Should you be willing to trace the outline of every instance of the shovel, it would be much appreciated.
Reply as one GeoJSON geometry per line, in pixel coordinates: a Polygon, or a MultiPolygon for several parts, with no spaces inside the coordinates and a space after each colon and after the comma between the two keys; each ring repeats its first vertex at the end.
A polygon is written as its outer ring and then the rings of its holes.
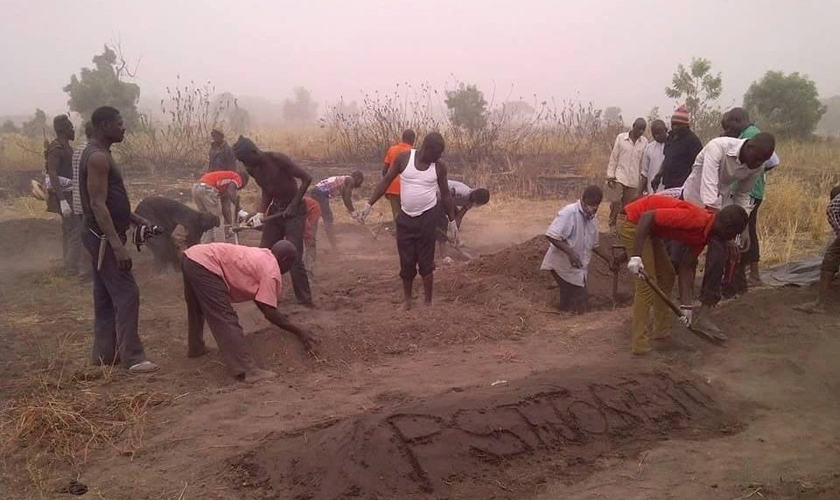
{"type": "MultiPolygon", "coordinates": [[[[678,318],[682,318],[685,316],[678,305],[673,302],[667,294],[666,294],[654,283],[651,280],[644,270],[640,270],[639,275],[663,302],[675,313],[678,318]]],[[[727,337],[721,333],[720,335],[716,335],[710,332],[692,327],[688,329],[694,333],[699,334],[711,341],[716,342],[727,340],[727,337]]]]}

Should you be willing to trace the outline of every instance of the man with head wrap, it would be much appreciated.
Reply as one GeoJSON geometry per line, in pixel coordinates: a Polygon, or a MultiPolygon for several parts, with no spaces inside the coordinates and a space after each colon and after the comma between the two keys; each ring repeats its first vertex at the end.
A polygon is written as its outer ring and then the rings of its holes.
{"type": "Polygon", "coordinates": [[[261,189],[261,198],[255,215],[248,220],[249,225],[256,228],[264,226],[261,244],[261,248],[272,248],[277,241],[285,239],[291,242],[297,250],[297,256],[291,267],[291,274],[295,295],[299,303],[312,307],[312,299],[310,286],[302,258],[303,250],[304,225],[306,213],[305,204],[301,201],[312,181],[311,176],[283,153],[261,151],[250,139],[240,136],[233,148],[236,158],[245,165],[247,172],[261,189]],[[272,219],[263,224],[263,218],[277,214],[277,218],[272,219]]]}

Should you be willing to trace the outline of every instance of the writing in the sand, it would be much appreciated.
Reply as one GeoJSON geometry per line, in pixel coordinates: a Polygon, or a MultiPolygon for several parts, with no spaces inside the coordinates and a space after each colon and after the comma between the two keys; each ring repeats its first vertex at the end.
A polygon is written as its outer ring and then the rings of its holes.
{"type": "Polygon", "coordinates": [[[614,384],[591,384],[585,390],[574,393],[561,389],[539,393],[512,403],[485,408],[460,410],[451,415],[395,414],[386,419],[386,425],[390,426],[403,456],[421,490],[429,492],[459,477],[458,464],[468,464],[472,467],[493,467],[518,456],[531,454],[537,451],[579,446],[602,440],[617,442],[680,427],[696,416],[713,411],[713,402],[690,382],[676,379],[667,374],[653,374],[648,376],[639,376],[614,384]],[[439,466],[442,453],[450,458],[445,469],[439,466]]]}

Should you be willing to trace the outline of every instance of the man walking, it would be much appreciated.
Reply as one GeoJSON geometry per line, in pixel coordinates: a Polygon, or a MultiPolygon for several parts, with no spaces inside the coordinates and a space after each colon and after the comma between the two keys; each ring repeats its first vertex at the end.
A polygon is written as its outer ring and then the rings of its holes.
{"type": "MultiPolygon", "coordinates": [[[[627,268],[634,276],[644,271],[652,283],[660,288],[666,295],[670,295],[675,281],[675,273],[663,240],[673,240],[683,244],[684,251],[680,257],[678,267],[680,306],[686,327],[694,325],[692,306],[693,300],[693,285],[698,257],[705,247],[709,246],[706,258],[706,267],[723,267],[727,257],[726,245],[746,228],[748,215],[743,208],[731,205],[718,212],[709,211],[688,202],[661,195],[652,195],[639,199],[625,207],[625,213],[619,217],[618,226],[619,236],[631,256],[627,268]]],[[[634,354],[645,354],[651,350],[653,336],[653,348],[668,348],[672,323],[670,310],[647,283],[640,279],[636,281],[632,315],[632,350],[634,354]],[[648,326],[651,308],[654,316],[652,336],[648,326]]],[[[721,339],[726,338],[718,330],[717,337],[721,339]]]]}
{"type": "Polygon", "coordinates": [[[263,218],[278,215],[265,223],[260,248],[272,248],[277,241],[285,239],[293,243],[297,251],[297,257],[290,270],[295,295],[299,303],[308,307],[313,306],[311,291],[302,257],[304,248],[303,243],[306,208],[302,200],[308,189],[312,179],[310,175],[283,153],[263,152],[249,139],[240,136],[233,148],[238,160],[244,164],[248,173],[261,188],[261,199],[257,208],[257,213],[248,220],[248,224],[255,228],[263,227],[263,218]]]}
{"type": "Polygon", "coordinates": [[[232,213],[225,216],[223,207],[234,207],[238,191],[242,186],[242,180],[238,173],[226,170],[206,172],[192,188],[192,195],[197,208],[201,212],[205,212],[219,217],[219,225],[211,230],[204,233],[201,239],[201,243],[225,242],[225,231],[223,221],[227,219],[232,219],[232,213]]]}
{"type": "Polygon", "coordinates": [[[203,337],[204,324],[206,320],[229,370],[237,380],[252,383],[275,377],[274,372],[258,368],[244,340],[244,333],[232,304],[253,301],[268,321],[282,329],[293,333],[308,351],[312,349],[314,340],[309,334],[291,323],[278,311],[277,307],[282,285],[282,273],[287,272],[298,258],[294,245],[290,242],[281,240],[268,249],[220,243],[194,245],[183,252],[182,270],[188,317],[188,357],[199,357],[207,352],[203,337]]]}
{"type": "Polygon", "coordinates": [[[652,186],[652,182],[654,178],[659,172],[664,159],[664,147],[668,131],[663,120],[654,120],[651,124],[651,133],[654,140],[646,145],[643,155],[641,170],[641,179],[639,189],[642,195],[655,193],[658,189],[652,186]]]}
{"type": "Polygon", "coordinates": [[[211,132],[211,143],[209,153],[209,161],[208,172],[221,171],[236,171],[236,157],[232,149],[225,140],[223,132],[214,128],[211,132]]]}
{"type": "Polygon", "coordinates": [[[66,115],[57,115],[52,122],[57,137],[49,145],[46,152],[46,162],[45,166],[46,176],[45,182],[48,192],[48,210],[59,214],[62,218],[62,237],[63,261],[65,272],[69,275],[77,275],[81,272],[80,265],[81,249],[79,219],[75,217],[72,209],[74,176],[73,175],[73,148],[69,143],[75,139],[75,131],[72,123],[66,115]]]}
{"type": "Polygon", "coordinates": [[[413,304],[412,289],[414,278],[419,273],[423,281],[425,305],[430,306],[432,302],[436,230],[439,209],[437,195],[439,189],[442,204],[449,220],[447,233],[450,241],[458,242],[458,232],[451,192],[448,188],[446,165],[440,159],[445,149],[445,142],[441,133],[433,132],[426,136],[420,149],[402,153],[394,160],[387,174],[380,182],[359,214],[359,219],[363,222],[369,214],[372,206],[381,198],[392,181],[399,176],[401,183],[401,211],[396,220],[397,244],[400,261],[400,274],[403,284],[405,310],[410,310],[413,304]]]}
{"type": "Polygon", "coordinates": [[[541,266],[541,270],[548,270],[558,285],[560,296],[560,310],[580,314],[586,311],[588,297],[586,285],[589,263],[593,251],[610,263],[610,268],[614,265],[612,256],[601,248],[598,243],[599,238],[597,224],[595,217],[603,196],[603,190],[597,186],[588,186],[584,191],[579,201],[566,206],[557,213],[545,235],[550,244],[541,266]]]}
{"type": "MultiPolygon", "coordinates": [[[[388,170],[395,159],[404,152],[409,151],[413,148],[417,136],[413,130],[408,129],[402,132],[401,142],[389,148],[384,159],[383,177],[387,175],[388,170]]],[[[400,199],[400,178],[396,177],[386,189],[385,196],[389,202],[391,207],[393,217],[395,221],[401,210],[400,199]]]]}
{"type": "Polygon", "coordinates": [[[324,222],[326,233],[332,247],[336,249],[336,242],[334,232],[334,217],[330,205],[330,200],[335,197],[341,196],[345,207],[350,214],[355,217],[355,210],[352,199],[352,192],[363,184],[364,176],[361,171],[357,170],[350,175],[334,176],[319,181],[310,192],[310,197],[319,204],[324,222]]]}
{"type": "Polygon", "coordinates": [[[156,371],[159,367],[145,359],[145,352],[138,333],[139,308],[140,302],[139,291],[132,272],[132,261],[125,246],[126,232],[133,223],[139,231],[140,241],[151,226],[148,221],[132,213],[121,170],[117,167],[110,152],[111,145],[122,141],[125,134],[123,119],[115,108],[104,106],[95,110],[90,119],[95,133],[80,157],[79,179],[84,221],[83,242],[93,260],[94,323],[93,363],[97,365],[111,365],[122,362],[132,373],[145,373],[156,371]]]}
{"type": "Polygon", "coordinates": [[[643,154],[648,141],[643,135],[647,127],[645,120],[641,118],[637,118],[629,132],[619,134],[616,138],[607,168],[607,184],[609,189],[610,213],[609,224],[611,233],[615,235],[616,220],[619,213],[622,208],[637,197],[640,180],[640,173],[643,154]]]}
{"type": "Polygon", "coordinates": [[[657,191],[661,185],[665,189],[678,188],[682,187],[692,170],[693,165],[697,156],[703,148],[703,144],[697,136],[690,128],[690,116],[684,103],[676,109],[671,118],[671,130],[668,134],[663,151],[664,157],[658,174],[653,177],[652,188],[657,191]]]}
{"type": "Polygon", "coordinates": [[[820,279],[818,287],[818,297],[816,301],[795,307],[796,310],[808,313],[817,314],[825,313],[829,289],[832,282],[840,267],[840,186],[835,186],[830,193],[830,201],[826,210],[827,219],[836,236],[832,242],[828,245],[822,262],[821,269],[820,279]]]}

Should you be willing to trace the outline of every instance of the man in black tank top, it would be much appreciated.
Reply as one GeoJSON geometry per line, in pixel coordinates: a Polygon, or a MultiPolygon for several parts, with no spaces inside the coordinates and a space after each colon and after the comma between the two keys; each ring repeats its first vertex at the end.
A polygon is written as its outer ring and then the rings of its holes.
{"type": "Polygon", "coordinates": [[[118,110],[108,106],[98,108],[91,117],[95,135],[82,153],[79,170],[80,192],[84,217],[83,242],[93,261],[93,284],[95,317],[92,362],[97,365],[109,365],[121,363],[133,373],[145,373],[157,370],[157,366],[145,359],[145,352],[138,333],[139,309],[139,289],[131,272],[132,261],[125,246],[126,232],[132,224],[152,227],[148,221],[132,213],[122,174],[111,156],[110,145],[123,141],[125,128],[118,110]]]}

